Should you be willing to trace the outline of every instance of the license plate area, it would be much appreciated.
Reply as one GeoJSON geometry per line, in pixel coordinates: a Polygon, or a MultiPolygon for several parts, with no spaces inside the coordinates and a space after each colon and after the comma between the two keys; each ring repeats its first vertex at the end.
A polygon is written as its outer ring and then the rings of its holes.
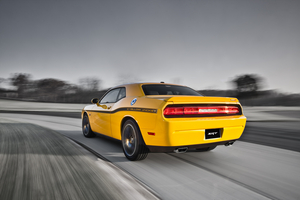
{"type": "Polygon", "coordinates": [[[206,141],[208,139],[212,139],[221,138],[221,129],[206,129],[205,132],[205,137],[206,141]]]}

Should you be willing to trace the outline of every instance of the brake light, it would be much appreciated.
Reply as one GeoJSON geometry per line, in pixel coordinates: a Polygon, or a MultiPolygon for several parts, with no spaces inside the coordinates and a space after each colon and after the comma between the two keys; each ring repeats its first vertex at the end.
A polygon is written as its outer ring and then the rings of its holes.
{"type": "Polygon", "coordinates": [[[184,113],[184,108],[182,107],[167,107],[164,111],[164,115],[183,115],[184,113]]]}
{"type": "Polygon", "coordinates": [[[180,107],[166,107],[164,111],[164,115],[166,116],[179,115],[204,115],[227,114],[236,114],[240,113],[240,111],[239,107],[235,106],[182,106],[180,107]]]}

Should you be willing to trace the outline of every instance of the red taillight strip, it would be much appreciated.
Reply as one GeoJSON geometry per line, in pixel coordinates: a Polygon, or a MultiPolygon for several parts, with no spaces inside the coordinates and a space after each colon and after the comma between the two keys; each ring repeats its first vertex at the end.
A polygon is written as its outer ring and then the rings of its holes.
{"type": "Polygon", "coordinates": [[[214,114],[236,114],[240,113],[240,111],[239,107],[233,106],[183,106],[181,107],[166,107],[164,111],[164,115],[166,116],[177,115],[207,115],[214,114]]]}
{"type": "Polygon", "coordinates": [[[165,115],[183,115],[184,113],[184,108],[182,107],[167,107],[166,109],[165,107],[164,114],[165,115]]]}

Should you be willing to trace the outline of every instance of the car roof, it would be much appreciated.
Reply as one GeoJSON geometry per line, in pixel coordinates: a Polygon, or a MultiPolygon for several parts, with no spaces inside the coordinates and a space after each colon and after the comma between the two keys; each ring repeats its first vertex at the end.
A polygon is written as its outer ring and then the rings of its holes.
{"type": "Polygon", "coordinates": [[[160,83],[156,82],[136,82],[132,83],[122,84],[114,87],[114,88],[118,87],[122,87],[123,85],[123,87],[129,85],[146,85],[150,84],[151,85],[155,84],[160,85],[170,85],[185,86],[183,85],[175,84],[171,83],[167,83],[161,82],[160,83]]]}
{"type": "Polygon", "coordinates": [[[122,87],[126,87],[126,96],[145,96],[145,95],[142,89],[142,85],[169,85],[184,86],[182,85],[168,83],[164,83],[150,82],[141,82],[139,83],[131,83],[119,85],[112,88],[111,89],[122,87]]]}

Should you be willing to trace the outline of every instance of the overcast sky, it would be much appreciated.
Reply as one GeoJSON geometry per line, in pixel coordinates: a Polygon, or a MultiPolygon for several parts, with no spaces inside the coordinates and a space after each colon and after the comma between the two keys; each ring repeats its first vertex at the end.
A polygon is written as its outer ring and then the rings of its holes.
{"type": "Polygon", "coordinates": [[[130,81],[154,81],[177,82],[198,89],[229,89],[231,85],[229,81],[239,74],[258,74],[265,79],[265,89],[278,89],[284,92],[300,92],[300,0],[223,0],[217,1],[207,0],[75,0],[0,0],[0,78],[8,78],[13,73],[30,73],[33,79],[54,78],[65,80],[71,83],[77,83],[80,78],[91,76],[97,77],[103,81],[103,88],[117,85],[125,77],[129,77],[130,81]]]}

